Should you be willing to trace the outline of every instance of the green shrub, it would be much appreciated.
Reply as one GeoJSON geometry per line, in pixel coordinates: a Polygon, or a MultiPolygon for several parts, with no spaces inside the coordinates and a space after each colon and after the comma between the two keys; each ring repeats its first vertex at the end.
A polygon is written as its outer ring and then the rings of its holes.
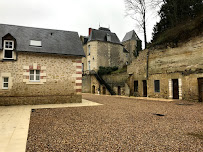
{"type": "Polygon", "coordinates": [[[99,75],[111,74],[111,72],[118,70],[118,67],[114,66],[115,67],[104,67],[100,66],[98,72],[99,75]]]}

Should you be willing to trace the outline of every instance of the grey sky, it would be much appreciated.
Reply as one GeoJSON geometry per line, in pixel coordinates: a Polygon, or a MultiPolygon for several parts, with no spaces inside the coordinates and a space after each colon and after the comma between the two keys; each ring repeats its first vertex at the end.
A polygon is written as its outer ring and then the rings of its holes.
{"type": "MultiPolygon", "coordinates": [[[[140,32],[138,28],[136,28],[135,23],[131,18],[125,16],[125,9],[124,0],[0,0],[0,23],[35,27],[57,29],[71,31],[77,31],[81,35],[87,36],[89,26],[96,29],[100,26],[106,27],[110,27],[111,31],[116,33],[121,41],[126,33],[134,29],[138,35],[143,41],[143,36],[140,32]]],[[[149,14],[150,16],[148,24],[149,25],[147,30],[148,36],[148,41],[151,40],[152,29],[157,19],[158,18],[153,18],[151,14],[149,14]]]]}

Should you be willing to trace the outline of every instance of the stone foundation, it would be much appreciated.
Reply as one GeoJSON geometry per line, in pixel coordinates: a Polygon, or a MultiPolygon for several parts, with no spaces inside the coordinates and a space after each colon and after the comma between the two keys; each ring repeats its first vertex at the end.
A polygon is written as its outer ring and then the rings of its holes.
{"type": "Polygon", "coordinates": [[[33,96],[21,97],[0,97],[0,106],[18,105],[31,105],[48,104],[53,104],[70,103],[81,103],[82,101],[82,95],[68,95],[60,96],[56,96],[52,95],[54,96],[39,96],[31,97],[33,96]]]}

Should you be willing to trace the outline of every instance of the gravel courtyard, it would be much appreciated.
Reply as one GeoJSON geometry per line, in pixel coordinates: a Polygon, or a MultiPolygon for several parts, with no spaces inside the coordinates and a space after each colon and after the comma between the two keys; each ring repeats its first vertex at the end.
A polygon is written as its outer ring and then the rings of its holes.
{"type": "Polygon", "coordinates": [[[127,98],[84,94],[82,98],[95,102],[104,104],[100,106],[88,107],[62,108],[52,109],[38,109],[31,113],[31,117],[26,152],[33,151],[33,152],[40,151],[111,151],[109,152],[118,151],[134,151],[132,152],[139,151],[190,151],[192,152],[203,151],[203,103],[171,102],[149,101],[141,100],[137,100],[134,98],[127,98]]]}

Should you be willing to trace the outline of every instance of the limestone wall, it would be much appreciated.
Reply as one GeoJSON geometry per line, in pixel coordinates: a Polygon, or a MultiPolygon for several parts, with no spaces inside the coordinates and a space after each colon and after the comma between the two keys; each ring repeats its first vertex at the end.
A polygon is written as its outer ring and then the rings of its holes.
{"type": "Polygon", "coordinates": [[[129,75],[126,73],[122,73],[118,74],[104,75],[102,77],[105,82],[111,87],[116,94],[118,94],[118,87],[120,87],[121,91],[121,95],[125,95],[125,84],[127,80],[129,75]]]}
{"type": "Polygon", "coordinates": [[[179,47],[175,48],[159,49],[153,50],[147,50],[141,51],[139,56],[133,61],[131,65],[128,66],[127,70],[129,74],[134,74],[130,78],[130,84],[131,94],[135,94],[137,96],[143,96],[143,84],[142,80],[147,80],[147,89],[148,97],[169,98],[173,98],[172,79],[178,79],[179,87],[179,99],[191,100],[196,101],[198,100],[198,80],[196,79],[203,77],[203,36],[194,38],[188,42],[183,44],[179,44],[179,47]],[[160,80],[160,92],[156,93],[154,89],[154,80],[160,80]],[[138,92],[134,93],[134,81],[138,80],[138,92]],[[147,76],[147,52],[149,51],[148,70],[148,79],[147,76]]]}
{"type": "Polygon", "coordinates": [[[91,93],[91,76],[89,75],[84,75],[82,78],[82,92],[85,93],[91,93]]]}
{"type": "Polygon", "coordinates": [[[134,54],[133,54],[136,49],[137,43],[137,41],[135,40],[130,40],[126,41],[122,43],[124,46],[129,52],[129,63],[131,63],[135,58],[134,54]]]}
{"type": "Polygon", "coordinates": [[[28,53],[18,52],[18,56],[17,61],[12,61],[0,62],[0,85],[2,83],[2,77],[6,75],[9,77],[9,89],[5,90],[0,86],[0,105],[10,104],[31,104],[52,103],[77,102],[81,102],[82,77],[81,57],[72,57],[68,56],[56,55],[37,53],[28,53]],[[40,82],[29,82],[29,69],[40,69],[40,82]],[[72,100],[74,97],[75,101],[72,100]]]}
{"type": "Polygon", "coordinates": [[[92,41],[90,42],[89,42],[85,45],[83,47],[84,50],[86,55],[87,56],[82,59],[82,63],[84,63],[84,71],[89,70],[89,60],[90,62],[90,69],[93,70],[97,71],[98,70],[100,66],[107,67],[111,67],[116,66],[121,68],[122,67],[123,67],[129,59],[129,56],[128,58],[129,53],[124,53],[123,50],[123,46],[119,44],[115,44],[107,42],[96,41],[92,41]],[[90,54],[89,56],[89,51],[88,46],[90,46],[90,54]]]}

